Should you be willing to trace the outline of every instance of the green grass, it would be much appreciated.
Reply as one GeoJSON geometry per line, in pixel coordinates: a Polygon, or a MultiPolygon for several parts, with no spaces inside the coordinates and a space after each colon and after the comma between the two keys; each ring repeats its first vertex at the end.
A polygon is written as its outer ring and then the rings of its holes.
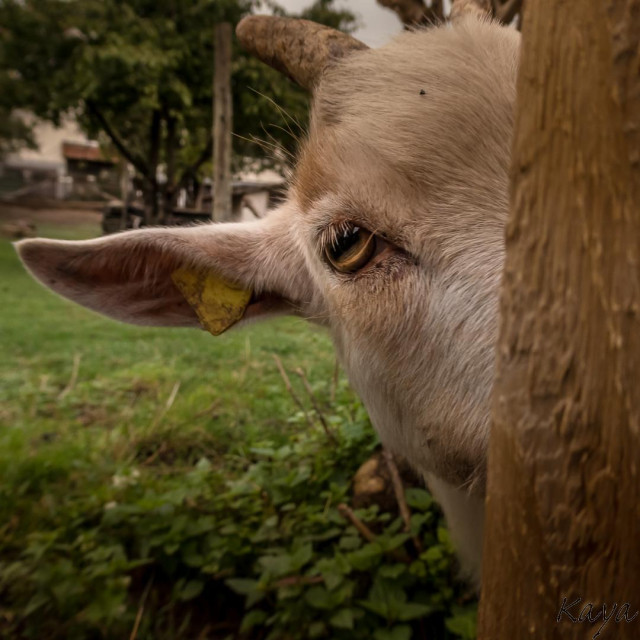
{"type": "MultiPolygon", "coordinates": [[[[327,335],[297,319],[283,318],[231,332],[216,338],[203,331],[136,327],[116,323],[85,310],[46,291],[26,274],[9,242],[0,243],[0,300],[0,331],[1,420],[5,427],[1,433],[3,454],[16,455],[25,449],[34,450],[33,437],[49,433],[48,440],[72,438],[89,446],[96,432],[118,431],[127,438],[138,437],[154,429],[203,429],[216,439],[221,450],[228,451],[259,438],[284,438],[288,434],[287,417],[298,410],[285,390],[271,354],[278,354],[287,368],[303,367],[312,383],[330,381],[335,359],[327,335]],[[71,378],[74,358],[79,358],[78,379],[69,393],[63,393],[71,378]],[[176,385],[180,385],[171,408],[165,412],[166,403],[176,385]]],[[[70,229],[65,237],[81,237],[86,230],[70,229]]],[[[50,236],[61,235],[54,230],[46,229],[50,236]]]]}
{"type": "MultiPolygon", "coordinates": [[[[26,273],[9,241],[0,240],[0,476],[0,564],[31,556],[33,549],[40,549],[40,536],[69,541],[89,534],[106,505],[120,500],[132,506],[141,495],[122,495],[134,484],[136,490],[169,504],[199,462],[216,465],[218,475],[206,483],[206,488],[238,475],[255,456],[250,451],[262,443],[280,446],[308,427],[284,386],[272,356],[278,354],[288,371],[301,366],[324,401],[333,375],[335,358],[327,335],[297,319],[276,319],[215,338],[204,331],[134,327],[111,321],[62,299],[43,288],[26,273]],[[76,380],[71,384],[74,360],[78,363],[76,380]],[[89,521],[74,520],[82,513],[89,521]]],[[[72,560],[67,583],[58,573],[59,551],[52,546],[37,563],[15,566],[30,567],[21,582],[31,588],[12,596],[17,609],[0,610],[0,635],[5,636],[3,614],[10,622],[20,610],[28,622],[38,610],[31,611],[36,600],[57,583],[83,585],[81,559],[72,560]],[[36,577],[41,573],[48,576],[41,585],[36,577]]],[[[95,236],[95,226],[41,225],[38,231],[42,236],[79,239],[95,236]]],[[[353,402],[354,397],[343,378],[337,391],[341,401],[353,402]]],[[[102,602],[100,615],[106,619],[120,617],[102,602]]],[[[51,619],[64,620],[71,613],[62,606],[51,619]]],[[[128,570],[115,564],[110,569],[118,579],[128,570]]],[[[301,382],[292,374],[292,381],[304,398],[301,382]]],[[[120,544],[107,536],[100,545],[120,544]]],[[[66,600],[74,603],[73,589],[68,588],[66,600]]],[[[14,588],[9,581],[0,588],[14,588]]]]}

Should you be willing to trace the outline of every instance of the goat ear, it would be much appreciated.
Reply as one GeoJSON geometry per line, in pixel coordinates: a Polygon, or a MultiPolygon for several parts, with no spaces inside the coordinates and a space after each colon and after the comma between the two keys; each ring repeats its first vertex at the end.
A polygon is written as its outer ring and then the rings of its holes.
{"type": "Polygon", "coordinates": [[[311,284],[302,253],[290,245],[280,232],[283,225],[273,224],[270,217],[255,223],[210,225],[181,229],[154,229],[128,232],[109,237],[83,241],[64,241],[41,239],[24,240],[16,244],[18,254],[32,275],[43,284],[62,296],[100,313],[125,322],[155,326],[192,327],[203,326],[217,334],[238,320],[280,313],[301,311],[312,296],[311,284]],[[222,310],[228,321],[215,327],[206,320],[211,318],[211,305],[219,306],[214,316],[222,310]],[[229,299],[229,291],[236,291],[229,299]]]}

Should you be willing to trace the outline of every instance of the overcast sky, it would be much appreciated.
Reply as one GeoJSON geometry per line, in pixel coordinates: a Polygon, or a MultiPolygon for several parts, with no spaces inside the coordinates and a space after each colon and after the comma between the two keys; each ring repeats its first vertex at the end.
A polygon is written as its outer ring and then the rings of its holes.
{"type": "MultiPolygon", "coordinates": [[[[380,7],[375,0],[337,0],[336,7],[349,9],[356,15],[361,26],[354,34],[359,39],[371,47],[375,47],[383,45],[394,35],[402,31],[402,27],[394,12],[380,7]]],[[[313,0],[277,0],[279,4],[289,11],[297,12],[311,5],[313,0]]]]}
{"type": "MultiPolygon", "coordinates": [[[[360,40],[371,47],[378,47],[389,41],[393,36],[402,31],[402,25],[394,12],[388,9],[383,8],[374,0],[336,0],[335,6],[339,8],[349,8],[357,17],[361,26],[354,34],[360,40]]],[[[276,0],[281,5],[287,10],[293,12],[298,12],[312,4],[313,0],[276,0]]],[[[445,14],[450,10],[450,0],[444,0],[445,14]]]]}

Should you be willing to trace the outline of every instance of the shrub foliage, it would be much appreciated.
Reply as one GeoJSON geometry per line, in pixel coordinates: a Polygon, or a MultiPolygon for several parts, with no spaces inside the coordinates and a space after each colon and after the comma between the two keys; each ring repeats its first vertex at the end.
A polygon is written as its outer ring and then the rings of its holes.
{"type": "MultiPolygon", "coordinates": [[[[380,512],[376,506],[354,512],[376,537],[366,540],[337,507],[349,501],[349,482],[357,468],[378,444],[361,405],[341,406],[328,420],[336,439],[328,439],[322,430],[299,429],[288,443],[258,442],[242,453],[217,454],[205,437],[160,431],[133,444],[130,458],[107,471],[87,459],[56,466],[52,455],[45,466],[20,459],[9,466],[0,490],[0,603],[0,632],[7,638],[228,638],[309,639],[313,638],[403,640],[414,638],[475,638],[475,603],[455,581],[455,559],[442,519],[429,494],[421,488],[409,488],[405,495],[412,512],[410,533],[396,514],[380,512]],[[176,454],[168,465],[166,453],[175,447],[176,454]]],[[[290,421],[303,423],[303,415],[295,415],[290,421]]]]}

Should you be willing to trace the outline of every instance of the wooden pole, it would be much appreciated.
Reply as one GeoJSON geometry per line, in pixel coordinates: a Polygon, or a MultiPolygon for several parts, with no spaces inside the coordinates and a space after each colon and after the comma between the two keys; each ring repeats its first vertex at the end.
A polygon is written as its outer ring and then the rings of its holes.
{"type": "Polygon", "coordinates": [[[122,203],[122,210],[120,220],[120,230],[126,230],[128,225],[128,208],[130,197],[130,188],[129,163],[124,159],[122,159],[119,166],[119,179],[120,195],[122,203]]]}
{"type": "Polygon", "coordinates": [[[231,137],[232,125],[231,70],[231,47],[232,29],[230,23],[220,23],[215,25],[214,32],[214,56],[213,112],[214,116],[213,133],[213,206],[212,217],[215,222],[221,222],[230,219],[232,214],[232,177],[231,173],[232,141],[231,137]]]}
{"type": "Polygon", "coordinates": [[[640,72],[640,0],[531,0],[527,3],[517,101],[512,174],[512,209],[508,227],[491,439],[479,639],[640,639],[640,521],[640,72]]]}

